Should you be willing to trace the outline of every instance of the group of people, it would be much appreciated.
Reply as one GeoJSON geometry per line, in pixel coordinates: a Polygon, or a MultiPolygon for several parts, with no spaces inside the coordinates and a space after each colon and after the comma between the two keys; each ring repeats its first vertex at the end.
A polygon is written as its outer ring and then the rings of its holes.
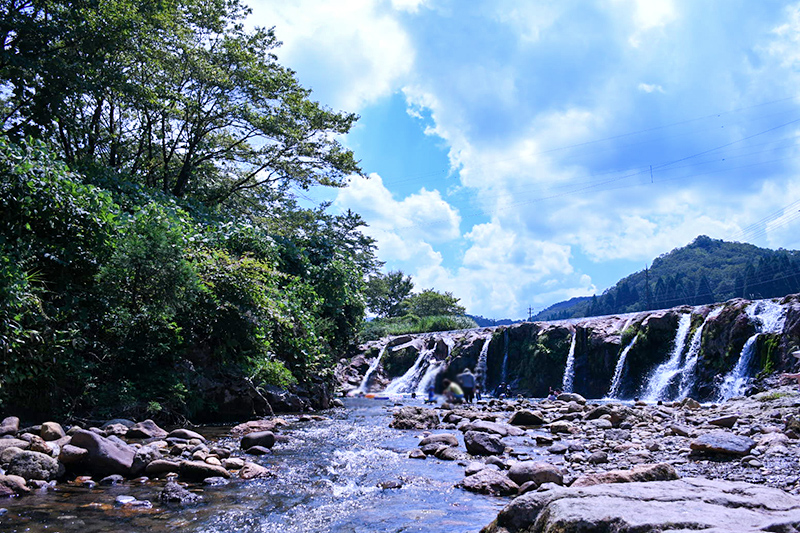
{"type": "Polygon", "coordinates": [[[476,399],[481,401],[481,389],[474,374],[467,368],[462,373],[457,376],[457,381],[452,381],[446,378],[442,383],[444,388],[443,393],[449,402],[454,403],[471,403],[476,399]]]}

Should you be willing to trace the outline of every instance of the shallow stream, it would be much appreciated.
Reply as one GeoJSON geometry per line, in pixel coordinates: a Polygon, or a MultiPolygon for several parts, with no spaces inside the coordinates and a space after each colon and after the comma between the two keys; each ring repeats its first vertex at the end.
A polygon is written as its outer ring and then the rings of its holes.
{"type": "MultiPolygon", "coordinates": [[[[389,429],[391,403],[387,401],[353,398],[346,400],[346,408],[327,411],[328,420],[302,422],[294,421],[280,433],[288,437],[288,442],[275,445],[272,455],[248,459],[276,470],[276,478],[248,481],[233,480],[228,485],[216,487],[193,485],[189,488],[203,495],[203,504],[183,508],[163,506],[158,500],[164,481],[154,481],[136,485],[129,481],[119,486],[88,489],[61,483],[54,489],[20,498],[0,500],[0,507],[7,510],[0,518],[0,532],[74,532],[87,533],[115,531],[170,532],[174,531],[291,533],[310,532],[420,532],[455,533],[476,532],[491,521],[507,500],[467,492],[453,485],[463,477],[463,467],[453,462],[407,459],[407,452],[416,447],[421,432],[389,429]],[[128,495],[153,502],[153,509],[123,511],[113,504],[119,495],[128,495]],[[377,484],[388,481],[400,481],[403,487],[398,489],[380,489],[377,484]]],[[[227,433],[224,428],[200,428],[207,437],[227,433]]]]}

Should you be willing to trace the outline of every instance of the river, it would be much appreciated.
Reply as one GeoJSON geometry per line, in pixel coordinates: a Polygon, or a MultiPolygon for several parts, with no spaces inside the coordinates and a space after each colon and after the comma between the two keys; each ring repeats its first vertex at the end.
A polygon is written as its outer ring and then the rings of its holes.
{"type": "MultiPolygon", "coordinates": [[[[508,500],[473,494],[453,486],[463,478],[463,467],[453,462],[407,459],[407,452],[416,447],[421,431],[389,429],[391,401],[351,398],[346,400],[346,407],[325,412],[327,420],[301,422],[290,418],[290,425],[281,431],[288,442],[276,444],[272,455],[248,459],[277,471],[276,478],[250,481],[233,480],[230,484],[217,487],[189,486],[203,496],[203,504],[181,508],[169,508],[160,504],[157,499],[164,482],[157,481],[135,484],[130,481],[115,487],[88,489],[60,483],[55,490],[13,499],[0,500],[0,507],[7,510],[0,518],[0,532],[71,532],[88,533],[114,531],[171,532],[175,531],[287,533],[314,532],[421,532],[456,533],[476,532],[492,520],[508,500]],[[128,495],[153,502],[153,509],[126,511],[114,507],[118,495],[128,495]],[[403,487],[398,489],[381,489],[376,485],[386,481],[400,481],[403,487]]],[[[199,428],[208,437],[227,434],[227,428],[199,428]]]]}

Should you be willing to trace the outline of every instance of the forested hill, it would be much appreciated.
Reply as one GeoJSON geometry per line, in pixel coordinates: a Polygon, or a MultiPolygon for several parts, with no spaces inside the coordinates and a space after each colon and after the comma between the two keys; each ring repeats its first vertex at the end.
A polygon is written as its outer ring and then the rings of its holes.
{"type": "Polygon", "coordinates": [[[535,320],[547,320],[621,313],[673,307],[680,305],[699,305],[727,300],[734,297],[753,298],[770,298],[800,292],[800,252],[789,250],[771,250],[748,244],[712,239],[706,236],[699,236],[691,244],[674,250],[655,259],[650,268],[627,276],[602,294],[587,298],[575,299],[572,305],[562,301],[537,314],[535,320]]]}

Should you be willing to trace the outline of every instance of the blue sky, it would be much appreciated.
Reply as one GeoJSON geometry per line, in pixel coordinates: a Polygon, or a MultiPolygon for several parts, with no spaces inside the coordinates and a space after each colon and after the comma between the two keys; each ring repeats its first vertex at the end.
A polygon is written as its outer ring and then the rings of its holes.
{"type": "Polygon", "coordinates": [[[519,318],[563,299],[602,292],[623,276],[641,269],[656,257],[703,235],[776,248],[800,249],[800,3],[763,0],[592,0],[568,1],[359,0],[278,2],[261,0],[252,3],[254,25],[273,26],[284,45],[276,52],[281,62],[294,69],[316,99],[334,108],[358,113],[362,118],[343,142],[355,152],[369,178],[354,177],[346,190],[314,192],[315,197],[331,199],[335,209],[352,209],[365,217],[387,270],[400,269],[413,277],[417,288],[453,291],[471,313],[493,318],[519,318]]]}

